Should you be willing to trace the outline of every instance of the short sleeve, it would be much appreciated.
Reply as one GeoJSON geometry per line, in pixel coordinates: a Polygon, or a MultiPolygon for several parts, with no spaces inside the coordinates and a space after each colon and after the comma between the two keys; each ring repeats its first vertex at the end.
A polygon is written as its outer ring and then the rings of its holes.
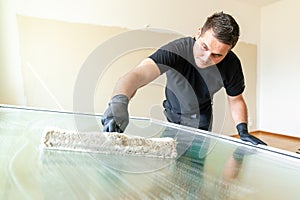
{"type": "Polygon", "coordinates": [[[227,94],[230,96],[236,96],[244,92],[245,86],[245,82],[243,73],[241,63],[238,57],[232,52],[231,52],[227,54],[229,55],[228,56],[221,65],[221,73],[223,77],[224,82],[224,86],[227,94]]]}
{"type": "Polygon", "coordinates": [[[159,69],[162,75],[164,73],[174,66],[176,66],[175,65],[177,58],[176,54],[175,54],[170,51],[161,48],[159,49],[151,55],[148,57],[150,58],[156,63],[159,68],[159,69]]]}
{"type": "Polygon", "coordinates": [[[173,41],[161,47],[155,52],[151,55],[148,57],[150,58],[157,64],[162,74],[170,69],[180,70],[179,68],[181,67],[183,62],[190,62],[192,54],[192,48],[194,41],[191,37],[188,37],[184,38],[180,38],[173,41]]]}

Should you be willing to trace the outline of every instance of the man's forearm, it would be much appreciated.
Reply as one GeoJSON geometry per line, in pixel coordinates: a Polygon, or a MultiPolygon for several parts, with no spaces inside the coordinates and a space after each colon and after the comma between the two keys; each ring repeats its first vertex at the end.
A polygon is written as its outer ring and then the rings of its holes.
{"type": "Polygon", "coordinates": [[[113,96],[117,95],[118,94],[123,94],[127,96],[130,99],[134,96],[137,90],[145,85],[146,85],[152,81],[160,75],[160,73],[159,69],[154,61],[149,58],[148,58],[144,60],[139,64],[139,65],[128,73],[119,79],[117,83],[113,92],[113,96]]]}
{"type": "Polygon", "coordinates": [[[252,135],[248,133],[247,120],[247,107],[242,95],[242,94],[234,97],[228,97],[229,102],[231,109],[232,116],[235,122],[237,130],[241,140],[248,142],[250,142],[255,145],[259,144],[266,145],[268,145],[266,143],[252,135]]]}
{"type": "Polygon", "coordinates": [[[137,85],[137,78],[133,73],[129,73],[119,79],[114,89],[112,96],[119,95],[117,94],[122,94],[128,97],[128,99],[131,99],[134,95],[137,89],[140,87],[138,83],[137,85]]]}
{"type": "Polygon", "coordinates": [[[247,111],[247,107],[245,102],[241,94],[237,97],[233,97],[235,98],[229,97],[229,103],[232,116],[233,119],[236,125],[238,125],[240,123],[247,123],[248,119],[247,111]]]}
{"type": "Polygon", "coordinates": [[[246,123],[248,122],[248,118],[247,109],[245,102],[239,102],[238,104],[237,102],[233,109],[232,114],[233,115],[233,119],[236,125],[242,123],[246,123]]]}

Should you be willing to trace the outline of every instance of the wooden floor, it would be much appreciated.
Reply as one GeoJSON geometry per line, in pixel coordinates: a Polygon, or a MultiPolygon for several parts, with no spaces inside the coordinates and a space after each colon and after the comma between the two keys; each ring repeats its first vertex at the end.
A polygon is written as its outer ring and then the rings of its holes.
{"type": "MultiPolygon", "coordinates": [[[[251,132],[251,134],[257,137],[265,142],[270,146],[285,150],[299,154],[300,154],[300,138],[283,135],[277,134],[261,131],[253,131],[255,132],[251,132]]],[[[233,137],[237,137],[239,136],[235,136],[233,137]]]]}

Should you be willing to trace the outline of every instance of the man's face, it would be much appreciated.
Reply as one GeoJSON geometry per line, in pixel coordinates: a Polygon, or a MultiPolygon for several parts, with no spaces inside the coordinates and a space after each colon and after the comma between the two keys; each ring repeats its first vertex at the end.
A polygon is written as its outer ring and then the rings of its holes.
{"type": "Polygon", "coordinates": [[[197,35],[195,44],[193,48],[194,57],[196,65],[200,68],[205,68],[216,64],[222,61],[227,54],[230,50],[231,49],[231,45],[226,44],[222,43],[215,38],[212,30],[209,30],[205,32],[205,33],[201,35],[201,29],[199,29],[197,35]]]}

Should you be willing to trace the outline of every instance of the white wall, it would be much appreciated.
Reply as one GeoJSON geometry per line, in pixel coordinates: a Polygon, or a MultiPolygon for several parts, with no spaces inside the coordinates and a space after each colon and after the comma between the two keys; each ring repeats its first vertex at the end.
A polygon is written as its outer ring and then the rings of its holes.
{"type": "Polygon", "coordinates": [[[299,64],[300,42],[299,35],[300,37],[300,14],[299,10],[300,6],[300,1],[296,0],[283,0],[262,9],[261,22],[260,60],[259,79],[259,115],[259,129],[277,133],[281,133],[300,137],[300,116],[299,118],[300,108],[299,104],[300,100],[299,86],[300,84],[300,69],[299,64]]]}
{"type": "Polygon", "coordinates": [[[25,101],[23,85],[23,81],[21,71],[21,64],[19,51],[18,34],[18,30],[16,21],[15,17],[16,7],[14,0],[1,0],[0,3],[0,66],[0,103],[24,105],[25,101]]]}
{"type": "Polygon", "coordinates": [[[92,24],[114,26],[132,29],[141,28],[148,24],[153,27],[167,29],[171,29],[186,35],[191,35],[196,33],[196,29],[205,21],[206,17],[217,11],[222,11],[231,13],[236,19],[240,25],[242,34],[240,39],[246,42],[257,44],[259,40],[260,11],[258,7],[242,3],[236,0],[191,0],[187,1],[177,0],[154,0],[150,1],[136,0],[18,0],[18,13],[23,15],[62,20],[72,22],[79,22],[92,24]]]}

